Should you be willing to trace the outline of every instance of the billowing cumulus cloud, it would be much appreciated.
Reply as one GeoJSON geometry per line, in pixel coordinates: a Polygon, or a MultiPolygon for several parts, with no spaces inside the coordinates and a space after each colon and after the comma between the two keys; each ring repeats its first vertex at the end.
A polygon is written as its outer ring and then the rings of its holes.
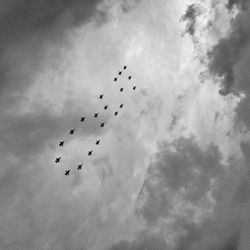
{"type": "Polygon", "coordinates": [[[6,1],[1,4],[0,115],[0,149],[1,165],[0,172],[1,202],[0,221],[0,249],[34,249],[141,250],[145,249],[164,250],[211,250],[240,250],[249,248],[249,144],[246,127],[250,124],[242,97],[247,95],[247,22],[248,9],[246,1],[157,1],[146,0],[67,1],[35,1],[22,3],[18,1],[6,1]],[[128,67],[116,83],[112,80],[125,63],[128,67]],[[234,93],[223,97],[218,92],[218,81],[224,88],[224,93],[234,93]],[[122,102],[124,107],[115,118],[114,113],[122,102]],[[63,156],[59,165],[54,163],[55,157],[63,156]],[[66,140],[63,148],[57,146],[60,140],[66,140]],[[63,173],[67,168],[72,170],[67,178],[63,173]],[[93,157],[87,157],[88,150],[93,150],[93,157]],[[72,137],[69,133],[69,129],[77,129],[72,137]],[[102,121],[106,122],[105,129],[99,128],[102,121]],[[86,122],[80,123],[81,116],[86,116],[86,122]],[[83,163],[82,171],[77,170],[77,165],[83,163]],[[99,146],[94,145],[97,138],[101,141],[99,146]],[[97,99],[100,93],[104,94],[104,99],[97,99]],[[92,116],[99,111],[98,120],[92,116]],[[124,92],[119,92],[120,85],[124,87],[124,92]],[[224,52],[230,54],[224,61],[224,52]],[[132,81],[127,81],[128,75],[132,75],[132,81]],[[135,92],[131,89],[134,85],[138,86],[135,92]],[[105,111],[103,105],[109,105],[109,109],[105,111]]]}

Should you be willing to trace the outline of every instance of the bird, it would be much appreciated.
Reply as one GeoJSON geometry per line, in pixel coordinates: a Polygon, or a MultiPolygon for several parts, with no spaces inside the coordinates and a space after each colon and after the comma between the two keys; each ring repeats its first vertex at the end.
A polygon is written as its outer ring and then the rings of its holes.
{"type": "Polygon", "coordinates": [[[100,127],[104,127],[105,123],[103,123],[105,122],[101,123],[100,127]]]}
{"type": "Polygon", "coordinates": [[[102,99],[103,98],[103,94],[102,93],[99,97],[99,99],[102,99]]]}
{"type": "Polygon", "coordinates": [[[96,143],[96,145],[99,145],[100,141],[101,140],[97,140],[96,143]]]}
{"type": "Polygon", "coordinates": [[[128,79],[131,80],[132,76],[129,76],[128,79]]]}
{"type": "Polygon", "coordinates": [[[61,158],[61,157],[57,158],[56,157],[55,163],[59,163],[61,158]]]}
{"type": "Polygon", "coordinates": [[[73,130],[69,130],[71,131],[68,133],[73,134],[74,134],[75,129],[71,129],[73,130]]]}
{"type": "Polygon", "coordinates": [[[123,108],[123,104],[120,104],[120,108],[123,108]]]}
{"type": "Polygon", "coordinates": [[[108,105],[105,105],[104,108],[106,111],[108,109],[108,105]]]}
{"type": "Polygon", "coordinates": [[[82,165],[84,164],[82,164],[78,165],[78,169],[77,167],[78,170],[82,169],[82,165]]]}
{"type": "Polygon", "coordinates": [[[121,75],[122,73],[122,71],[118,71],[120,72],[117,74],[121,75]]]}
{"type": "Polygon", "coordinates": [[[133,86],[133,90],[137,89],[136,88],[136,86],[133,86]]]}
{"type": "Polygon", "coordinates": [[[96,118],[97,118],[99,113],[95,113],[94,116],[96,118]]]}
{"type": "Polygon", "coordinates": [[[118,114],[117,110],[114,114],[116,117],[118,114]]]}
{"type": "Polygon", "coordinates": [[[89,156],[93,154],[91,153],[94,151],[89,151],[88,154],[89,156]]]}
{"type": "Polygon", "coordinates": [[[60,141],[62,142],[59,142],[59,146],[62,147],[64,145],[64,141],[60,141]]]}
{"type": "Polygon", "coordinates": [[[65,176],[69,175],[70,171],[71,170],[66,170],[65,172],[65,176]]]}
{"type": "Polygon", "coordinates": [[[122,68],[125,70],[126,70],[127,66],[126,65],[122,68]]]}
{"type": "Polygon", "coordinates": [[[123,89],[125,88],[120,88],[120,92],[123,92],[123,89]]]}
{"type": "Polygon", "coordinates": [[[116,78],[115,76],[114,81],[117,81],[117,77],[116,78]]]}
{"type": "Polygon", "coordinates": [[[81,122],[84,122],[85,118],[86,117],[81,117],[81,122]]]}

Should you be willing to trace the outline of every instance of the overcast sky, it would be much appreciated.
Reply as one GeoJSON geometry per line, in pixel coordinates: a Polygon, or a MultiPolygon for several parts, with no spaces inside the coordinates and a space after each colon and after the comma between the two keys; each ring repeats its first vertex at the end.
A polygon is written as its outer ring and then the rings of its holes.
{"type": "Polygon", "coordinates": [[[173,0],[26,0],[1,0],[0,5],[0,183],[0,249],[23,250],[238,250],[250,250],[250,139],[249,135],[250,123],[250,72],[250,2],[246,0],[173,0]],[[112,81],[124,65],[128,66],[116,82],[112,81]],[[121,103],[125,104],[117,117],[113,115],[121,103]],[[59,147],[58,142],[65,139],[65,147],[59,147]],[[55,158],[62,156],[59,164],[54,163],[55,158]],[[69,176],[63,175],[67,169],[72,169],[69,176]],[[101,121],[106,121],[104,129],[99,127],[101,121]],[[69,129],[76,129],[74,136],[69,134],[69,129]],[[99,112],[99,119],[92,118],[95,112],[99,112]],[[77,165],[83,163],[83,170],[77,170],[77,165]],[[80,123],[81,116],[86,116],[86,122],[80,123]],[[93,156],[87,157],[88,150],[93,150],[93,156]],[[97,139],[102,140],[99,146],[94,145],[97,139]],[[104,94],[103,100],[97,99],[100,93],[104,94]],[[103,109],[103,105],[110,105],[108,110],[103,109]],[[124,92],[119,92],[119,87],[124,87],[124,92]],[[130,74],[133,80],[126,80],[130,74]],[[136,91],[131,90],[136,85],[136,91]]]}

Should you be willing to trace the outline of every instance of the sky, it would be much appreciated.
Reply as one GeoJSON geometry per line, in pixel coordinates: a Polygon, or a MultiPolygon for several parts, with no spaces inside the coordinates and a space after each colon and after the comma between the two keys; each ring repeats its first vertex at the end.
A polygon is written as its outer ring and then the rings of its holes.
{"type": "Polygon", "coordinates": [[[248,66],[250,62],[250,2],[246,0],[152,0],[36,0],[30,1],[6,0],[0,2],[0,154],[1,161],[0,176],[0,249],[23,250],[238,250],[250,250],[250,135],[250,95],[248,66]],[[126,64],[127,66],[116,83],[112,80],[126,64]],[[117,117],[113,115],[121,103],[125,104],[117,117]],[[55,158],[62,156],[60,164],[55,164],[55,158]],[[63,175],[66,169],[72,169],[69,176],[63,175]],[[74,136],[69,135],[69,129],[76,129],[74,136]],[[63,147],[57,146],[61,140],[66,140],[63,147]],[[92,118],[95,112],[99,112],[99,119],[92,118]],[[77,165],[83,163],[83,170],[77,170],[77,165]],[[86,116],[86,122],[80,123],[81,116],[86,116]],[[88,150],[93,150],[93,156],[87,157],[88,150]],[[99,146],[94,145],[97,139],[102,140],[99,146]],[[109,109],[104,112],[103,105],[109,105],[109,109]],[[101,93],[105,95],[101,101],[98,97],[101,93]],[[98,126],[105,120],[105,128],[98,126]],[[130,82],[126,79],[129,75],[133,76],[130,82]],[[124,92],[119,92],[119,87],[124,87],[124,92]],[[136,84],[136,91],[131,90],[136,84]]]}

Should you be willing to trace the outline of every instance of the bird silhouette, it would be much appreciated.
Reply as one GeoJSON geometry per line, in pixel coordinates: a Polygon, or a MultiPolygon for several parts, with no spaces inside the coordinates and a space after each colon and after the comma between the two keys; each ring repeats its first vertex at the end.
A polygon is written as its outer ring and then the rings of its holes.
{"type": "Polygon", "coordinates": [[[71,170],[66,170],[65,172],[65,176],[69,175],[70,171],[71,170]]]}
{"type": "Polygon", "coordinates": [[[59,146],[62,147],[63,147],[65,141],[61,141],[60,143],[59,141],[59,146]]]}
{"type": "Polygon", "coordinates": [[[116,117],[118,114],[117,110],[114,114],[116,117]]]}
{"type": "Polygon", "coordinates": [[[84,164],[82,164],[78,165],[78,169],[77,167],[78,170],[82,169],[82,165],[84,164]]]}
{"type": "Polygon", "coordinates": [[[88,156],[91,156],[93,151],[89,151],[88,154],[88,156]]]}
{"type": "Polygon", "coordinates": [[[100,141],[101,140],[97,140],[96,143],[96,145],[99,145],[100,141]]]}
{"type": "Polygon", "coordinates": [[[122,71],[118,71],[120,72],[117,74],[121,75],[122,73],[122,71]]]}
{"type": "Polygon", "coordinates": [[[117,77],[115,77],[114,79],[115,83],[117,81],[117,77]]]}
{"type": "Polygon", "coordinates": [[[105,123],[103,123],[105,122],[101,123],[100,127],[104,127],[105,123]]]}
{"type": "Polygon", "coordinates": [[[57,158],[56,157],[55,163],[59,163],[61,158],[61,157],[57,158]]]}
{"type": "Polygon", "coordinates": [[[105,108],[103,109],[107,110],[108,109],[108,105],[107,105],[103,107],[105,108]]]}
{"type": "Polygon", "coordinates": [[[131,80],[132,76],[129,76],[128,79],[131,80]]]}
{"type": "Polygon", "coordinates": [[[81,117],[81,122],[84,122],[85,118],[86,117],[81,117]]]}
{"type": "Polygon", "coordinates": [[[136,90],[136,86],[133,86],[133,90],[136,90]]]}
{"type": "Polygon", "coordinates": [[[123,104],[120,104],[120,108],[123,108],[123,104]]]}
{"type": "Polygon", "coordinates": [[[97,118],[99,113],[95,113],[94,116],[96,118],[97,118]]]}
{"type": "Polygon", "coordinates": [[[122,68],[125,70],[126,70],[127,66],[126,65],[122,68]]]}
{"type": "Polygon", "coordinates": [[[102,93],[99,97],[99,99],[102,99],[104,95],[102,93]]]}
{"type": "Polygon", "coordinates": [[[69,133],[72,135],[73,133],[74,135],[75,129],[72,129],[72,131],[71,129],[69,133]]]}
{"type": "Polygon", "coordinates": [[[120,88],[120,92],[123,92],[124,88],[120,88]]]}

